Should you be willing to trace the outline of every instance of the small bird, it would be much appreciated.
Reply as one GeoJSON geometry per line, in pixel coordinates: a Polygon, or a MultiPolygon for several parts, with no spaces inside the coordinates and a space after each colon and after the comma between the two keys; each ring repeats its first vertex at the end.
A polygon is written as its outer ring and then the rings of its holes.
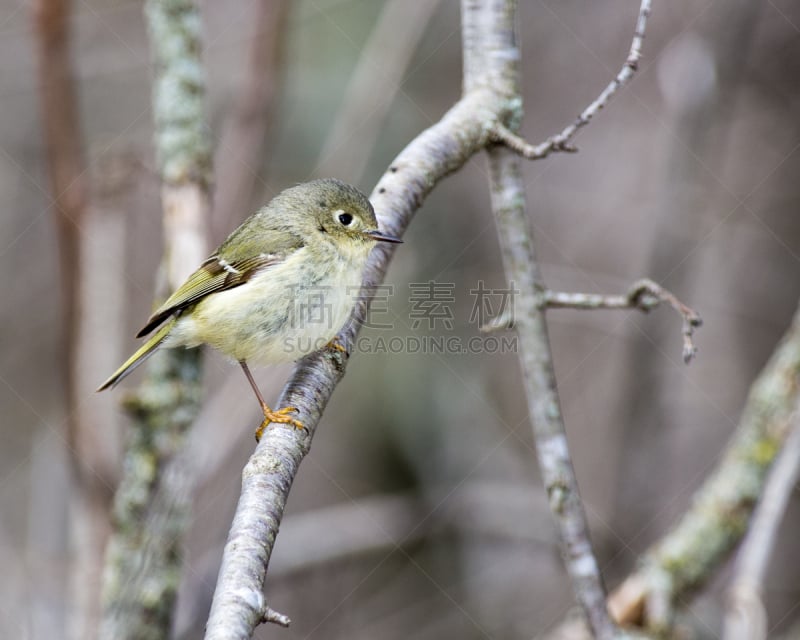
{"type": "Polygon", "coordinates": [[[267,405],[250,372],[248,364],[276,364],[295,360],[331,343],[352,310],[369,252],[376,242],[401,243],[400,238],[380,232],[372,205],[358,189],[335,179],[321,179],[286,189],[237,228],[201,266],[157,309],[136,336],[141,337],[160,327],[120,368],[99,387],[98,391],[113,387],[160,347],[194,347],[207,343],[240,364],[262,408],[265,419],[255,434],[258,440],[270,422],[304,426],[288,414],[298,411],[293,406],[274,410],[267,405]]]}

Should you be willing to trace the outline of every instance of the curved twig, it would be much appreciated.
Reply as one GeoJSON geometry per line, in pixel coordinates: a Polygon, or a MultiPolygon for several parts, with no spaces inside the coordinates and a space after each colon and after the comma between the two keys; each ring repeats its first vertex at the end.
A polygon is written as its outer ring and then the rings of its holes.
{"type": "MultiPolygon", "coordinates": [[[[673,293],[646,277],[635,282],[625,294],[601,294],[558,292],[545,289],[539,297],[540,306],[559,310],[564,308],[590,310],[607,309],[635,309],[646,313],[656,308],[663,302],[668,304],[682,317],[682,331],[684,340],[683,357],[685,363],[689,364],[696,354],[697,350],[693,340],[694,330],[702,325],[702,319],[697,312],[679,300],[673,293]]],[[[484,332],[510,328],[514,326],[515,320],[511,307],[479,329],[484,332]]]]}
{"type": "Polygon", "coordinates": [[[536,145],[529,143],[500,122],[493,124],[492,135],[494,141],[504,145],[519,155],[530,160],[543,159],[553,152],[576,152],[577,148],[569,142],[579,129],[587,125],[598,112],[605,107],[616,93],[629,82],[638,68],[648,18],[651,11],[651,0],[642,0],[635,30],[628,56],[619,72],[594,101],[581,112],[574,122],[559,133],[536,145]]]}

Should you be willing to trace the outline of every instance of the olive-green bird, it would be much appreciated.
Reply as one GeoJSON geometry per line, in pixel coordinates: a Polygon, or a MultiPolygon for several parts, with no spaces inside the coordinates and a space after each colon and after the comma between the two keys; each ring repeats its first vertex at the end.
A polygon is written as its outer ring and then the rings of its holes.
{"type": "Polygon", "coordinates": [[[263,409],[264,421],[256,433],[258,439],[269,422],[292,424],[299,429],[303,424],[287,415],[297,410],[290,406],[274,411],[266,404],[248,368],[248,364],[276,364],[295,360],[329,344],[350,315],[370,249],[379,241],[399,243],[400,238],[380,232],[372,206],[367,197],[354,187],[332,178],[305,183],[285,190],[236,229],[202,265],[153,314],[136,337],[142,337],[159,328],[97,391],[113,387],[160,347],[195,347],[206,343],[239,362],[263,409]]]}

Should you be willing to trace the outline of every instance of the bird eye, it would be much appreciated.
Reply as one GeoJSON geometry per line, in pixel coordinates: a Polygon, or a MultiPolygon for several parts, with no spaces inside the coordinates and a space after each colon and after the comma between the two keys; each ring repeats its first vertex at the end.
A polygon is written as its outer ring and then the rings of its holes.
{"type": "Polygon", "coordinates": [[[349,226],[353,220],[353,216],[349,213],[344,212],[346,213],[341,213],[338,217],[339,222],[343,225],[345,226],[349,226]]]}

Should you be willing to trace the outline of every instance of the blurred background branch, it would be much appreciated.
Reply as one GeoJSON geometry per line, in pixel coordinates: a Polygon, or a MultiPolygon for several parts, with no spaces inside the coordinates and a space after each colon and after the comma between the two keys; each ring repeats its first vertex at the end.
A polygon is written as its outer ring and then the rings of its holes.
{"type": "Polygon", "coordinates": [[[244,66],[246,74],[230,108],[216,152],[217,181],[213,199],[212,236],[215,242],[219,242],[251,212],[263,157],[269,150],[266,137],[274,118],[281,86],[285,56],[284,52],[290,4],[289,0],[260,0],[255,4],[249,48],[244,66]]]}
{"type": "MultiPolygon", "coordinates": [[[[489,210],[486,165],[470,161],[428,193],[432,168],[393,164],[397,150],[449,111],[462,82],[458,3],[432,2],[404,12],[403,3],[314,0],[280,3],[233,0],[201,5],[208,130],[213,139],[218,188],[211,232],[214,242],[285,186],[308,179],[310,167],[361,186],[377,184],[373,197],[384,219],[404,218],[425,199],[396,257],[353,351],[357,361],[325,408],[325,423],[294,482],[269,567],[268,602],[293,616],[291,629],[266,631],[292,640],[326,638],[530,637],[555,627],[575,605],[538,471],[514,332],[481,335],[479,325],[502,314],[495,305],[479,320],[474,292],[508,290],[489,210]],[[451,289],[450,299],[433,298],[452,325],[420,318],[416,290],[427,282],[451,289]],[[319,154],[343,122],[349,122],[334,162],[319,154]],[[426,344],[478,344],[481,351],[429,350],[426,344]],[[415,177],[408,203],[393,193],[415,177]],[[385,354],[375,347],[402,339],[404,348],[385,354]]],[[[634,276],[643,273],[703,311],[701,355],[686,369],[674,347],[677,319],[670,313],[546,314],[567,435],[599,569],[630,624],[673,627],[674,633],[706,638],[722,633],[731,551],[743,534],[779,445],[754,432],[746,392],[787,328],[799,296],[800,226],[795,215],[799,156],[797,118],[800,5],[734,0],[723,11],[688,0],[674,0],[651,20],[639,69],[593,127],[581,126],[564,146],[582,150],[519,166],[542,274],[555,304],[617,302],[634,276]],[[723,502],[703,499],[704,481],[717,464],[746,475],[723,502]],[[673,530],[703,579],[687,581],[682,562],[671,566],[666,533],[673,530]],[[648,574],[637,564],[645,556],[668,572],[648,574]],[[740,454],[750,442],[756,464],[741,464],[740,454]],[[708,535],[719,524],[736,529],[723,536],[708,535]]],[[[107,502],[121,475],[118,394],[94,394],[96,385],[128,351],[153,299],[153,271],[163,253],[164,236],[155,171],[141,169],[142,144],[153,137],[151,45],[140,3],[97,1],[23,4],[0,0],[0,265],[7,277],[0,281],[0,401],[5,417],[0,432],[0,558],[7,579],[0,582],[0,635],[92,637],[100,611],[94,593],[108,524],[107,502]],[[84,209],[76,235],[78,272],[63,265],[47,116],[68,123],[64,173],[80,179],[84,209]],[[66,68],[72,100],[44,90],[44,79],[66,68]],[[60,38],[42,41],[38,10],[57,17],[60,38]],[[59,338],[69,318],[60,301],[71,286],[77,331],[59,338]]],[[[142,527],[181,538],[180,593],[173,604],[173,633],[181,640],[201,638],[258,414],[238,373],[211,351],[203,365],[207,402],[180,454],[165,460],[142,527]],[[192,524],[176,516],[192,500],[192,524]]],[[[528,113],[518,130],[502,121],[522,141],[546,141],[616,76],[629,50],[639,2],[518,3],[521,91],[528,113]]],[[[791,493],[759,592],[769,638],[797,636],[799,500],[791,493]]],[[[289,369],[255,372],[264,391],[274,398],[289,369]]],[[[459,108],[449,121],[472,140],[476,125],[459,108]]],[[[159,563],[159,545],[147,542],[142,575],[159,563]]],[[[464,141],[433,135],[449,150],[464,141]]],[[[145,472],[154,458],[127,459],[145,472]]]]}
{"type": "Polygon", "coordinates": [[[413,11],[409,11],[408,3],[401,0],[386,0],[347,83],[342,102],[320,152],[320,158],[314,172],[317,176],[346,175],[353,184],[359,184],[372,156],[376,140],[385,124],[386,117],[398,93],[402,93],[403,78],[434,11],[441,0],[419,0],[415,2],[413,11]]]}
{"type": "MultiPolygon", "coordinates": [[[[800,369],[800,311],[798,311],[789,330],[762,372],[753,384],[736,432],[718,465],[694,497],[692,506],[680,519],[676,527],[644,555],[641,569],[625,582],[643,584],[636,597],[624,601],[621,597],[615,607],[621,620],[636,622],[637,617],[620,610],[641,611],[640,619],[646,628],[658,631],[670,628],[673,622],[674,603],[706,582],[739,542],[745,532],[773,462],[784,446],[792,425],[791,418],[798,399],[798,373],[800,369]]],[[[618,593],[630,593],[623,584],[618,593]]]]}
{"type": "MultiPolygon", "coordinates": [[[[666,633],[675,624],[676,604],[684,602],[695,591],[711,580],[746,533],[756,504],[770,477],[769,471],[777,457],[786,446],[794,425],[795,411],[800,393],[800,309],[791,326],[765,368],[753,384],[737,429],[717,465],[694,496],[691,506],[672,529],[643,555],[640,568],[628,577],[610,596],[609,607],[615,620],[621,624],[638,626],[655,633],[666,633]]],[[[567,622],[554,632],[551,638],[569,638],[588,637],[575,622],[567,622]]],[[[791,460],[791,450],[786,457],[791,460]]]]}
{"type": "MultiPolygon", "coordinates": [[[[34,6],[37,33],[40,105],[46,150],[50,188],[50,202],[55,216],[59,249],[63,336],[62,343],[64,352],[62,373],[69,405],[75,406],[75,393],[73,388],[76,338],[81,310],[78,306],[80,281],[80,248],[81,228],[88,205],[88,193],[86,167],[84,160],[71,61],[69,20],[71,9],[70,0],[38,0],[34,6]]],[[[69,410],[68,433],[72,444],[77,440],[75,418],[69,410]]]]}
{"type": "MultiPolygon", "coordinates": [[[[109,531],[107,511],[118,474],[116,469],[117,417],[110,400],[97,404],[84,402],[85,395],[96,386],[91,372],[112,366],[118,354],[107,346],[119,343],[118,293],[122,270],[106,257],[124,256],[121,212],[111,201],[119,200],[126,188],[112,170],[99,169],[92,186],[85,156],[75,83],[70,17],[73,9],[70,0],[38,0],[33,7],[38,58],[39,100],[49,178],[48,204],[54,215],[59,257],[60,344],[59,371],[63,379],[66,437],[73,491],[64,483],[49,484],[48,491],[63,493],[60,499],[69,504],[69,526],[68,547],[73,551],[68,580],[71,599],[68,629],[72,637],[93,637],[99,618],[99,594],[104,549],[109,531]]],[[[105,166],[119,168],[114,158],[105,166]]]]}
{"type": "Polygon", "coordinates": [[[789,418],[789,434],[772,467],[752,518],[748,532],[739,550],[733,579],[728,589],[728,610],[725,621],[724,636],[725,640],[764,640],[768,633],[768,623],[764,598],[764,586],[770,559],[777,542],[777,535],[787,507],[791,493],[796,489],[800,467],[800,409],[796,402],[794,411],[789,418]]]}
{"type": "MultiPolygon", "coordinates": [[[[108,544],[103,593],[105,605],[100,637],[118,640],[122,638],[153,639],[169,636],[183,563],[183,534],[188,525],[192,482],[191,469],[180,457],[188,430],[199,410],[202,393],[199,349],[158,351],[149,361],[147,376],[137,392],[126,399],[126,406],[134,421],[126,436],[124,473],[114,499],[113,516],[114,532],[108,544]]],[[[164,251],[159,296],[175,290],[205,257],[211,159],[208,129],[204,122],[205,75],[201,60],[201,21],[193,0],[151,0],[144,5],[155,66],[153,109],[156,131],[156,146],[162,180],[164,251]]]]}

